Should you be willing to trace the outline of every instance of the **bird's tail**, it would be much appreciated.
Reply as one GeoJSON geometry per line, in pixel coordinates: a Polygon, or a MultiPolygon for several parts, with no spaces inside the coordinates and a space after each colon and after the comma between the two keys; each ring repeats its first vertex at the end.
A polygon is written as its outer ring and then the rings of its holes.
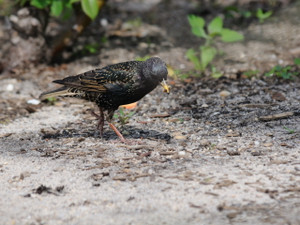
{"type": "Polygon", "coordinates": [[[39,97],[41,100],[44,100],[48,98],[60,96],[71,97],[77,94],[75,93],[70,92],[70,88],[64,87],[62,87],[51,91],[42,93],[39,97]]]}

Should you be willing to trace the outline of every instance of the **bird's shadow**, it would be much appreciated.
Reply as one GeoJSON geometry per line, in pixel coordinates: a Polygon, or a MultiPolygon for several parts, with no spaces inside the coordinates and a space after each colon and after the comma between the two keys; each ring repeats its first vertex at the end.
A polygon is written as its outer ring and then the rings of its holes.
{"type": "MultiPolygon", "coordinates": [[[[166,133],[162,133],[154,130],[151,130],[139,129],[132,126],[125,126],[120,129],[120,131],[124,137],[124,138],[131,139],[150,139],[159,140],[170,141],[171,137],[170,135],[166,133]]],[[[99,131],[95,131],[95,129],[90,129],[85,131],[81,131],[81,132],[75,129],[64,129],[59,131],[53,132],[46,132],[41,135],[42,139],[55,139],[66,138],[83,137],[87,138],[88,137],[99,138],[100,140],[99,131]]],[[[113,140],[118,139],[118,136],[111,130],[105,130],[102,138],[105,140],[113,140]]]]}

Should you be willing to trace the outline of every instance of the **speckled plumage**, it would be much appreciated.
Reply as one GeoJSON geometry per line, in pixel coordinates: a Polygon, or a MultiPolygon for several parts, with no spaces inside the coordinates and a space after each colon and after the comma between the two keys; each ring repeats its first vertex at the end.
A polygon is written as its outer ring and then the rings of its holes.
{"type": "MultiPolygon", "coordinates": [[[[63,79],[52,81],[64,86],[52,91],[44,93],[40,96],[41,99],[45,99],[50,97],[59,96],[74,97],[84,99],[96,103],[100,110],[99,121],[98,127],[100,130],[100,136],[103,132],[104,116],[103,111],[107,111],[108,115],[106,119],[110,122],[114,112],[119,106],[135,102],[139,100],[154,89],[160,83],[167,79],[168,72],[165,64],[159,57],[153,57],[143,62],[141,61],[130,61],[107,66],[101,69],[96,69],[74,76],[70,76],[63,79]]],[[[164,83],[163,86],[168,93],[168,86],[164,83]]]]}

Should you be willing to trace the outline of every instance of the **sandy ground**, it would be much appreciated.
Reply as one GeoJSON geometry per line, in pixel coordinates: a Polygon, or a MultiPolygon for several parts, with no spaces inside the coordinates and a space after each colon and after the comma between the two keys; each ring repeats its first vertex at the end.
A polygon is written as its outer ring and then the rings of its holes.
{"type": "MultiPolygon", "coordinates": [[[[268,126],[261,122],[251,122],[243,127],[232,125],[232,129],[219,126],[218,121],[211,124],[206,120],[190,118],[187,110],[166,118],[154,118],[138,113],[124,129],[122,133],[139,133],[140,137],[146,135],[146,139],[128,138],[135,143],[126,146],[115,139],[114,134],[106,129],[111,137],[104,141],[92,135],[95,123],[89,113],[79,116],[85,104],[67,103],[67,107],[59,106],[47,106],[26,117],[17,119],[1,128],[1,192],[1,224],[224,224],[299,224],[299,192],[300,176],[299,145],[299,115],[280,121],[270,121],[268,126]],[[297,130],[291,135],[283,128],[286,125],[297,130]],[[146,120],[151,123],[143,124],[138,122],[146,120]]],[[[141,111],[161,98],[171,98],[173,95],[163,97],[160,90],[156,90],[153,96],[145,98],[141,111]]],[[[299,96],[292,105],[299,108],[299,96]]],[[[248,112],[241,112],[242,115],[252,115],[248,112]]]]}
{"type": "MultiPolygon", "coordinates": [[[[135,114],[124,127],[116,119],[116,124],[131,144],[122,144],[110,129],[106,126],[104,139],[98,138],[95,132],[96,122],[88,110],[93,108],[92,104],[72,99],[64,99],[57,102],[52,106],[45,103],[33,106],[26,103],[29,99],[36,98],[44,90],[54,86],[48,83],[55,78],[90,68],[84,61],[68,64],[66,69],[56,68],[51,72],[42,65],[30,71],[32,78],[25,74],[24,79],[6,78],[0,80],[0,93],[3,107],[0,126],[0,224],[152,224],[300,224],[300,111],[300,90],[299,79],[291,81],[278,81],[274,80],[225,78],[220,80],[206,79],[190,82],[174,81],[170,95],[165,95],[159,87],[139,102],[135,114]],[[279,119],[263,119],[267,116],[281,114],[287,114],[279,119]],[[14,107],[8,103],[14,99],[21,112],[16,112],[14,107]]],[[[254,47],[279,57],[269,63],[276,63],[279,59],[288,64],[291,59],[276,48],[276,44],[263,45],[259,42],[256,46],[252,40],[242,44],[238,43],[231,48],[249,56],[248,64],[238,63],[230,68],[242,68],[250,64],[260,67],[267,59],[251,64],[260,53],[251,53],[248,47],[254,47]]],[[[172,48],[173,54],[162,52],[156,53],[175,67],[178,59],[182,64],[186,62],[182,48],[172,48]]],[[[298,47],[296,37],[300,35],[299,28],[293,21],[298,19],[293,18],[289,25],[294,38],[290,37],[290,46],[285,43],[279,46],[287,52],[298,47]]],[[[280,32],[284,26],[278,27],[276,41],[287,40],[286,32],[280,32]]],[[[120,62],[132,56],[123,49],[120,62]]],[[[105,54],[115,56],[118,50],[107,50],[105,54]]],[[[267,24],[250,27],[250,31],[262,26],[271,26],[267,24]]],[[[103,63],[111,58],[103,58],[103,63]]],[[[229,58],[231,49],[227,49],[229,58]]]]}

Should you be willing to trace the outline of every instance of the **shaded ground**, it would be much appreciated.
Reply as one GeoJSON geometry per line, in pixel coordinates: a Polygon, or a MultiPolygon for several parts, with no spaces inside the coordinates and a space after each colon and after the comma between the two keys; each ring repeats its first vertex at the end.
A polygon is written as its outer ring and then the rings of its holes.
{"type": "Polygon", "coordinates": [[[187,43],[180,45],[176,41],[176,35],[163,36],[164,30],[155,38],[168,43],[157,42],[145,48],[144,39],[138,41],[139,45],[126,48],[122,46],[125,42],[134,43],[131,38],[113,37],[98,56],[87,57],[68,64],[52,67],[42,65],[23,71],[18,75],[0,78],[1,111],[0,116],[0,179],[1,185],[0,224],[299,224],[300,170],[299,147],[300,141],[300,88],[299,79],[288,81],[269,79],[246,79],[239,76],[240,72],[255,69],[264,71],[279,63],[284,65],[292,63],[292,59],[299,56],[299,3],[281,10],[276,16],[263,24],[254,24],[243,31],[248,39],[244,42],[219,47],[226,51],[225,58],[219,60],[217,67],[226,72],[226,77],[218,80],[204,78],[199,80],[186,81],[172,80],[172,91],[170,95],[163,94],[160,87],[140,101],[135,114],[127,125],[120,128],[125,137],[134,142],[131,146],[120,143],[113,132],[106,127],[104,139],[99,139],[95,133],[96,122],[89,112],[92,104],[72,99],[66,99],[56,102],[54,106],[44,103],[37,105],[27,104],[28,100],[36,98],[41,92],[54,86],[50,81],[72,74],[76,74],[92,68],[91,64],[100,62],[101,66],[121,61],[130,60],[145,53],[158,55],[176,69],[183,68],[188,71],[192,66],[183,56],[193,39],[186,39],[187,43]],[[269,116],[281,114],[280,120],[269,116]]]}

